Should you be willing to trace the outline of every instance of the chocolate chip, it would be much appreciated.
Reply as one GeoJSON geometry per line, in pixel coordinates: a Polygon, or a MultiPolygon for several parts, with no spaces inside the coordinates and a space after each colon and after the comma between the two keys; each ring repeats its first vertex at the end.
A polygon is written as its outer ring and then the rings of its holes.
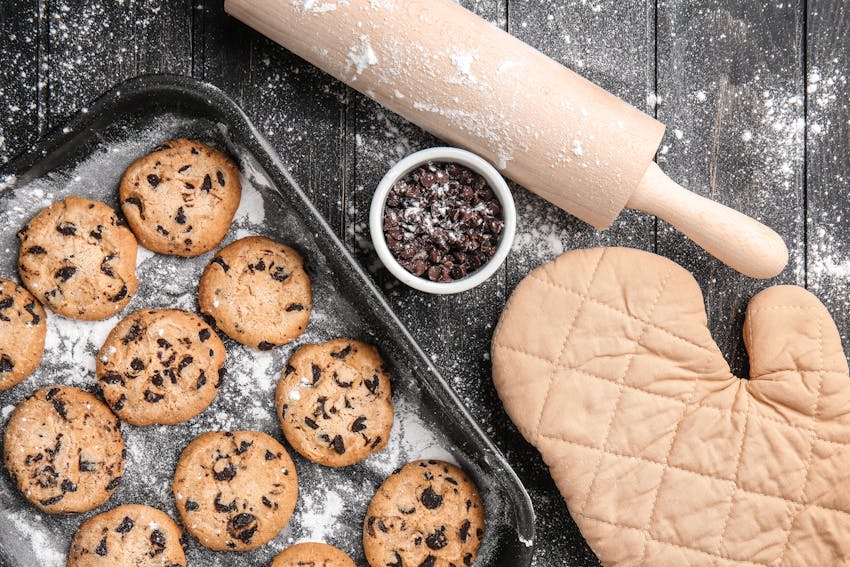
{"type": "Polygon", "coordinates": [[[230,481],[236,476],[237,472],[236,466],[229,462],[224,468],[219,471],[214,469],[213,472],[214,476],[217,481],[230,481]]]}
{"type": "Polygon", "coordinates": [[[203,370],[201,370],[196,381],[196,389],[200,389],[206,384],[207,380],[205,373],[203,370]]]}
{"type": "Polygon", "coordinates": [[[122,285],[122,288],[115,295],[111,297],[111,302],[117,302],[121,301],[126,298],[128,294],[128,290],[126,285],[122,285]]]}
{"type": "Polygon", "coordinates": [[[340,379],[338,373],[334,371],[333,375],[333,379],[336,385],[342,388],[349,388],[353,385],[353,381],[349,381],[347,382],[340,379]]]}
{"type": "Polygon", "coordinates": [[[295,369],[292,365],[288,364],[285,366],[284,377],[287,377],[295,371],[295,369]]]}
{"type": "Polygon", "coordinates": [[[68,421],[68,417],[67,416],[65,403],[61,400],[57,399],[52,399],[52,404],[54,409],[60,416],[63,420],[68,421]]]}
{"type": "Polygon", "coordinates": [[[178,169],[178,173],[183,173],[189,169],[191,168],[191,164],[186,164],[178,169]]]}
{"type": "Polygon", "coordinates": [[[468,567],[472,566],[473,560],[474,558],[472,553],[468,553],[464,556],[463,560],[464,564],[468,567]]]}
{"type": "Polygon", "coordinates": [[[108,552],[107,549],[107,544],[106,537],[103,537],[100,541],[98,545],[95,549],[95,553],[100,556],[106,556],[108,552]]]}
{"type": "Polygon", "coordinates": [[[142,330],[138,323],[134,322],[131,327],[127,334],[123,337],[122,342],[125,344],[135,341],[141,336],[142,330]]]}
{"type": "Polygon", "coordinates": [[[311,385],[315,386],[321,378],[322,374],[321,368],[317,365],[313,363],[311,365],[312,381],[311,385]]]}
{"type": "Polygon", "coordinates": [[[178,366],[177,373],[178,375],[182,375],[182,371],[187,367],[192,364],[194,360],[192,356],[184,356],[180,362],[178,366]]]}
{"type": "Polygon", "coordinates": [[[244,440],[240,442],[239,448],[235,449],[234,454],[239,455],[243,454],[245,452],[253,445],[253,441],[244,440]]]}
{"type": "Polygon", "coordinates": [[[162,376],[157,370],[152,377],[151,379],[151,383],[155,386],[160,387],[163,385],[164,381],[162,376]]]}
{"type": "Polygon", "coordinates": [[[190,190],[194,190],[195,188],[194,184],[190,182],[184,182],[184,185],[186,189],[190,190]]]}
{"type": "Polygon", "coordinates": [[[336,453],[341,455],[346,452],[343,439],[342,439],[341,435],[336,435],[331,442],[332,447],[336,453]]]}
{"type": "Polygon", "coordinates": [[[212,263],[215,263],[219,265],[226,272],[228,272],[230,268],[224,260],[220,257],[217,256],[213,258],[212,263]]]}
{"type": "Polygon", "coordinates": [[[363,431],[367,428],[365,424],[367,418],[364,416],[360,416],[355,419],[350,428],[351,432],[357,433],[363,431]]]}
{"type": "Polygon", "coordinates": [[[223,504],[220,499],[223,493],[219,492],[214,500],[214,507],[217,512],[222,513],[228,513],[237,510],[237,504],[235,499],[228,504],[223,504]]]}
{"type": "Polygon", "coordinates": [[[275,508],[275,507],[274,503],[268,498],[265,495],[261,497],[262,503],[266,506],[270,508],[275,508]]]}
{"type": "Polygon", "coordinates": [[[131,369],[138,372],[144,370],[145,368],[145,364],[142,360],[138,358],[134,358],[130,363],[131,369]]]}
{"type": "Polygon", "coordinates": [[[155,188],[156,187],[160,184],[161,180],[159,176],[155,174],[152,173],[147,176],[147,181],[150,186],[155,188]]]}
{"type": "Polygon", "coordinates": [[[200,189],[205,192],[210,192],[212,185],[211,179],[209,174],[206,174],[201,185],[200,189]]]}
{"type": "Polygon", "coordinates": [[[192,155],[199,155],[199,151],[197,148],[193,147],[192,146],[191,150],[190,150],[192,155]]]}
{"type": "Polygon", "coordinates": [[[70,479],[64,479],[61,483],[60,487],[64,493],[70,492],[77,492],[77,485],[73,483],[70,479]]]}
{"type": "Polygon", "coordinates": [[[156,393],[150,390],[144,390],[144,399],[149,403],[157,403],[163,399],[165,395],[156,393]]]}
{"type": "Polygon", "coordinates": [[[65,236],[71,236],[76,234],[77,229],[75,224],[70,222],[64,222],[59,224],[56,228],[58,232],[65,236]]]}
{"type": "Polygon", "coordinates": [[[240,513],[229,520],[227,526],[228,534],[246,544],[250,543],[252,538],[258,527],[257,519],[253,514],[247,513],[240,513]]]}
{"type": "Polygon", "coordinates": [[[318,429],[318,424],[312,419],[308,417],[305,417],[304,420],[307,426],[314,430],[318,429]]]}
{"type": "Polygon", "coordinates": [[[79,468],[80,472],[96,472],[98,469],[97,463],[90,461],[85,460],[80,456],[79,463],[79,468]]]}
{"type": "Polygon", "coordinates": [[[284,281],[290,277],[283,266],[278,266],[271,270],[270,273],[271,277],[275,280],[280,282],[284,281]]]}
{"type": "Polygon", "coordinates": [[[191,499],[187,499],[185,503],[185,510],[188,511],[197,511],[200,507],[198,503],[191,499]]]}
{"type": "Polygon", "coordinates": [[[353,347],[349,344],[338,352],[331,352],[330,355],[335,358],[339,359],[343,359],[347,357],[350,353],[353,347]]]}
{"type": "Polygon", "coordinates": [[[371,445],[371,448],[375,448],[381,443],[382,439],[382,437],[381,436],[377,436],[374,440],[371,445]]]}
{"type": "Polygon", "coordinates": [[[218,370],[218,381],[215,385],[216,388],[219,388],[226,374],[226,368],[223,367],[218,370]]]}
{"type": "Polygon", "coordinates": [[[371,379],[364,379],[364,384],[371,394],[375,394],[377,390],[379,383],[379,379],[377,375],[378,374],[374,374],[371,379]]]}
{"type": "Polygon", "coordinates": [[[175,217],[175,222],[178,224],[182,225],[186,224],[187,220],[183,207],[179,207],[177,210],[175,217]]]}
{"type": "Polygon", "coordinates": [[[448,544],[448,540],[444,532],[444,527],[441,526],[433,531],[432,533],[427,536],[425,542],[428,547],[433,550],[438,550],[444,548],[448,544]]]}
{"type": "Polygon", "coordinates": [[[115,529],[116,532],[123,534],[129,533],[134,527],[134,521],[129,516],[125,516],[120,524],[115,529]]]}
{"type": "Polygon", "coordinates": [[[74,276],[77,270],[74,266],[66,266],[59,269],[55,272],[55,278],[61,282],[67,282],[70,278],[74,276]]]}
{"type": "Polygon", "coordinates": [[[276,455],[270,451],[268,450],[266,450],[264,457],[266,461],[272,460],[276,458],[276,455]]]}
{"type": "Polygon", "coordinates": [[[121,394],[117,400],[112,404],[111,405],[112,409],[116,411],[119,411],[124,408],[126,401],[126,396],[125,394],[121,394]]]}
{"type": "Polygon", "coordinates": [[[465,543],[468,537],[470,526],[470,521],[466,519],[460,527],[459,532],[459,536],[461,541],[465,543]]]}
{"type": "Polygon", "coordinates": [[[35,255],[41,255],[46,254],[46,250],[42,247],[37,245],[31,247],[27,249],[27,253],[35,255]]]}
{"type": "Polygon", "coordinates": [[[394,559],[392,563],[387,563],[387,567],[403,567],[403,564],[402,559],[398,553],[397,552],[393,552],[394,559]]]}
{"type": "Polygon", "coordinates": [[[124,380],[122,376],[114,372],[107,372],[101,377],[101,381],[107,384],[124,384],[124,380]]]}
{"type": "Polygon", "coordinates": [[[225,178],[223,174],[220,170],[216,170],[216,176],[220,186],[224,187],[225,185],[225,178]]]}
{"type": "Polygon", "coordinates": [[[209,339],[211,335],[211,331],[209,329],[205,328],[199,331],[198,336],[199,334],[199,339],[202,343],[209,339]]]}
{"type": "Polygon", "coordinates": [[[113,479],[107,484],[106,488],[110,491],[114,490],[120,485],[122,478],[120,476],[113,479]]]}
{"type": "Polygon", "coordinates": [[[258,349],[262,351],[267,351],[271,350],[276,347],[275,346],[275,345],[269,342],[265,341],[261,341],[258,345],[258,349]]]}
{"type": "Polygon", "coordinates": [[[163,553],[166,545],[166,538],[163,532],[155,528],[150,535],[150,542],[154,549],[150,552],[150,556],[153,557],[161,553],[163,553]]]}
{"type": "Polygon", "coordinates": [[[165,236],[167,236],[171,233],[161,225],[157,225],[156,228],[157,232],[165,236]]]}
{"type": "Polygon", "coordinates": [[[435,556],[430,555],[426,557],[426,559],[421,563],[420,563],[419,567],[434,567],[436,560],[435,556]]]}
{"type": "Polygon", "coordinates": [[[15,365],[14,364],[8,355],[4,354],[0,356],[0,373],[8,373],[13,371],[15,365]]]}
{"type": "Polygon", "coordinates": [[[157,345],[162,348],[165,349],[169,349],[173,346],[172,345],[169,341],[163,338],[158,338],[157,341],[157,345]]]}
{"type": "Polygon", "coordinates": [[[430,486],[422,492],[420,499],[422,503],[426,508],[430,509],[434,509],[438,508],[442,505],[443,499],[442,495],[437,494],[430,486]]]}

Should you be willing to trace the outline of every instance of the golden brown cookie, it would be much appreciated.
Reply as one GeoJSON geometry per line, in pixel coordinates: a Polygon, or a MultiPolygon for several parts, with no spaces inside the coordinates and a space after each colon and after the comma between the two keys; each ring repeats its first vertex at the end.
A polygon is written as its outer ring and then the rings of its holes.
{"type": "Polygon", "coordinates": [[[135,270],[138,245],[132,233],[110,207],[100,202],[71,196],[53,204],[39,212],[18,234],[20,245],[18,268],[24,285],[39,301],[60,315],[74,319],[91,320],[105,319],[120,311],[130,301],[138,286],[135,270]]]}
{"type": "Polygon", "coordinates": [[[124,443],[120,430],[120,422],[104,403],[88,392],[65,386],[51,386],[39,390],[18,405],[9,419],[4,438],[4,450],[5,464],[13,480],[25,498],[45,512],[58,513],[84,512],[98,507],[109,498],[120,482],[124,466],[124,443]]]}
{"type": "Polygon", "coordinates": [[[290,445],[304,457],[327,466],[344,466],[353,464],[384,448],[389,438],[393,423],[393,408],[389,376],[376,347],[355,340],[336,339],[322,344],[310,344],[299,348],[289,361],[277,386],[276,395],[277,412],[285,435],[290,445]]]}
{"type": "Polygon", "coordinates": [[[143,309],[128,315],[111,331],[101,349],[97,359],[97,377],[107,403],[120,418],[134,425],[175,424],[191,419],[206,409],[216,396],[220,381],[224,374],[225,348],[219,336],[198,315],[180,310],[161,310],[143,309]]]}
{"type": "Polygon", "coordinates": [[[186,560],[182,544],[182,531],[168,515],[158,509],[143,505],[129,504],[120,506],[94,516],[81,525],[72,541],[66,567],[106,567],[121,566],[144,567],[186,567],[186,560]]]}
{"type": "Polygon", "coordinates": [[[199,302],[201,311],[214,319],[218,327],[238,342],[262,350],[268,350],[291,341],[301,335],[306,328],[312,307],[311,281],[304,269],[302,257],[293,249],[264,237],[253,236],[241,239],[220,250],[203,272],[199,288],[199,302]]]}
{"type": "Polygon", "coordinates": [[[180,517],[187,530],[205,546],[214,550],[247,551],[263,545],[275,537],[286,525],[295,507],[298,489],[294,464],[286,451],[275,439],[264,433],[252,431],[208,432],[194,439],[183,452],[178,463],[172,487],[180,517]]]}
{"type": "Polygon", "coordinates": [[[31,294],[22,287],[9,280],[0,277],[0,391],[8,389],[19,383],[32,374],[38,366],[43,354],[47,326],[44,308],[31,294]]]}
{"type": "Polygon", "coordinates": [[[214,249],[226,235],[240,202],[241,190],[238,167],[232,159],[223,153],[199,142],[185,139],[175,139],[161,145],[151,153],[135,161],[124,173],[119,189],[122,208],[133,231],[144,246],[155,252],[186,257],[196,256],[214,249]]]}
{"type": "Polygon", "coordinates": [[[327,544],[312,542],[306,542],[291,546],[276,556],[269,567],[357,567],[347,554],[337,548],[327,544]]]}
{"type": "Polygon", "coordinates": [[[469,566],[473,564],[484,535],[484,510],[476,486],[461,469],[451,464],[434,460],[410,462],[386,479],[373,498],[368,509],[364,527],[364,549],[367,560],[372,567],[408,565],[431,567],[469,566]]]}

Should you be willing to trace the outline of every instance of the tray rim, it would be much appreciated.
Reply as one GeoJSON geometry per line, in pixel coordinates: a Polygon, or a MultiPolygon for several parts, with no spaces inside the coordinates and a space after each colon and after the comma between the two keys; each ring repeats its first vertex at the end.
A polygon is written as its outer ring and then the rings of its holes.
{"type": "Polygon", "coordinates": [[[158,73],[138,75],[116,83],[70,117],[65,124],[54,128],[0,168],[0,193],[6,188],[2,183],[4,177],[13,176],[12,187],[26,181],[29,172],[89,127],[112,108],[119,106],[127,99],[144,95],[167,94],[195,99],[228,120],[224,123],[228,128],[236,122],[249,136],[238,136],[238,127],[233,134],[257,161],[276,187],[286,187],[295,193],[295,199],[304,209],[299,212],[308,227],[330,243],[358,282],[378,306],[366,306],[385,326],[394,328],[418,359],[417,363],[427,371],[419,380],[427,381],[435,400],[457,415],[458,425],[466,429],[474,444],[483,450],[483,457],[497,474],[504,475],[503,483],[509,486],[518,544],[519,555],[514,557],[516,567],[530,567],[535,547],[535,512],[528,492],[500,450],[484,432],[448,383],[394,311],[381,291],[341,240],[286,167],[275,149],[235,100],[214,84],[190,76],[158,73]]]}

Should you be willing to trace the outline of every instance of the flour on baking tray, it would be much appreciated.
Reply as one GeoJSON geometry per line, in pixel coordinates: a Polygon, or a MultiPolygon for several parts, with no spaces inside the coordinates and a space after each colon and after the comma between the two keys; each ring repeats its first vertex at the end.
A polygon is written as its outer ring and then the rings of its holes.
{"type": "MultiPolygon", "coordinates": [[[[125,502],[143,502],[157,507],[176,517],[170,485],[174,465],[183,447],[198,434],[210,430],[256,429],[282,438],[274,408],[274,391],[284,364],[297,346],[341,336],[363,336],[363,330],[353,306],[337,293],[324,260],[311,251],[305,257],[313,272],[314,308],[307,331],[293,344],[262,353],[228,340],[227,374],[216,399],[199,417],[178,426],[122,427],[127,449],[125,476],[114,497],[99,512],[125,502]]],[[[456,462],[427,414],[418,385],[394,379],[395,423],[386,449],[353,467],[334,469],[312,464],[291,451],[299,474],[299,503],[287,529],[270,544],[243,556],[249,564],[267,564],[272,556],[295,541],[327,540],[359,558],[362,520],[376,486],[397,468],[416,458],[437,458],[456,462]]],[[[0,276],[14,277],[17,249],[15,234],[39,209],[72,193],[116,205],[115,188],[124,169],[137,157],[164,140],[198,130],[177,118],[163,118],[157,126],[114,141],[103,141],[104,146],[71,170],[50,174],[4,195],[0,215],[0,276]]],[[[97,322],[75,321],[49,313],[45,355],[39,370],[0,405],[0,416],[5,423],[19,397],[54,382],[90,389],[95,385],[95,367],[99,349],[120,316],[97,322]]],[[[0,545],[16,557],[33,558],[40,567],[62,567],[71,537],[81,521],[93,514],[49,518],[22,502],[6,478],[0,478],[0,524],[15,527],[0,534],[0,545]]],[[[263,198],[273,190],[261,168],[240,148],[228,147],[240,162],[243,195],[225,244],[250,234],[265,234],[306,249],[311,245],[293,227],[298,217],[275,200],[263,198]]],[[[141,307],[196,309],[197,282],[212,253],[189,259],[158,255],[140,247],[137,261],[141,287],[123,315],[141,307]]],[[[187,553],[190,563],[202,562],[215,567],[233,564],[230,555],[209,553],[190,537],[187,553]]],[[[197,135],[203,139],[211,137],[227,144],[227,130],[218,124],[197,135]]]]}

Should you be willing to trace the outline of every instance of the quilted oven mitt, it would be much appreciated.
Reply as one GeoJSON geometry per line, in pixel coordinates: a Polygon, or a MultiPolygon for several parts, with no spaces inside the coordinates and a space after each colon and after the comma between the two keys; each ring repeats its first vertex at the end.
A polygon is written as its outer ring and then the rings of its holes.
{"type": "Polygon", "coordinates": [[[601,248],[569,252],[531,273],[519,286],[507,304],[493,339],[494,381],[508,413],[526,438],[538,448],[581,531],[604,565],[705,566],[837,566],[850,564],[850,379],[838,332],[825,307],[812,294],[796,286],[776,286],[759,293],[749,304],[743,331],[751,366],[750,380],[735,378],[709,333],[701,291],[692,276],[677,264],[656,255],[631,249],[601,248]]]}

